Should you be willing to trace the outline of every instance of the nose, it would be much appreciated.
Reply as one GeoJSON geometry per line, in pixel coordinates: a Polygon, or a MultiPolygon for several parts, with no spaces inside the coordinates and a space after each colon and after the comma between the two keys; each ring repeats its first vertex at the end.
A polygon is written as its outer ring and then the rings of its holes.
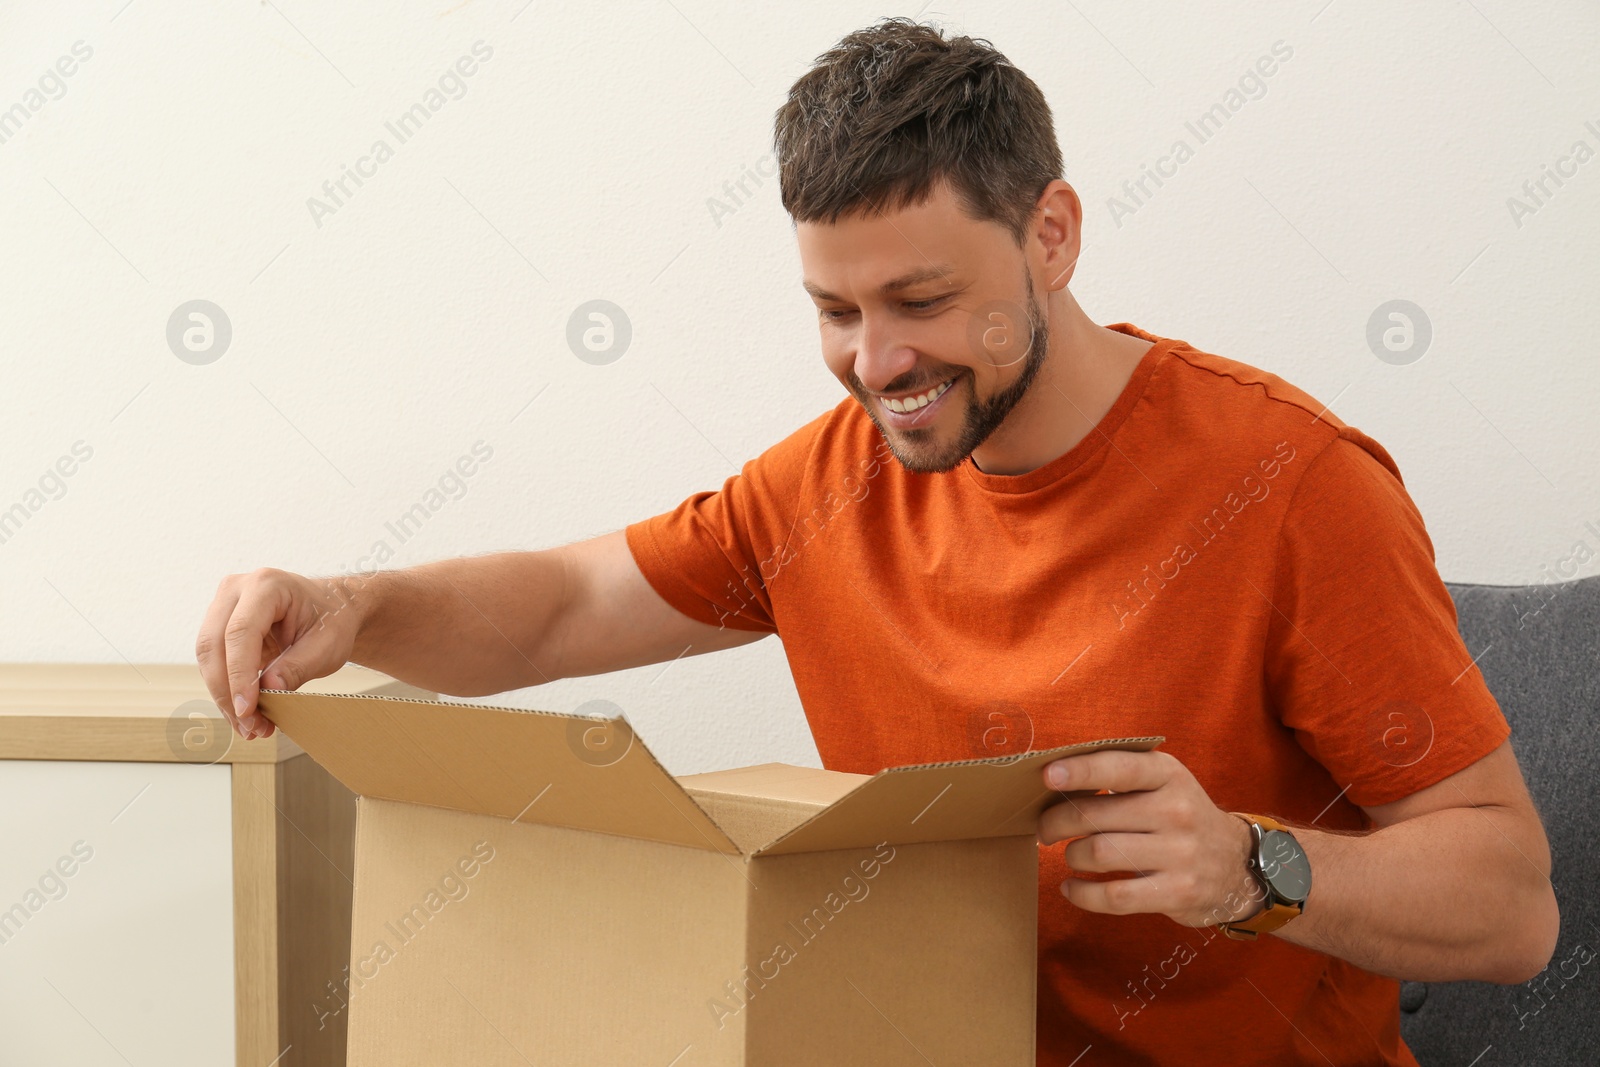
{"type": "Polygon", "coordinates": [[[900,339],[893,323],[886,319],[869,320],[864,314],[857,340],[854,368],[855,374],[869,391],[878,392],[887,391],[892,382],[914,368],[917,362],[916,351],[900,339]]]}

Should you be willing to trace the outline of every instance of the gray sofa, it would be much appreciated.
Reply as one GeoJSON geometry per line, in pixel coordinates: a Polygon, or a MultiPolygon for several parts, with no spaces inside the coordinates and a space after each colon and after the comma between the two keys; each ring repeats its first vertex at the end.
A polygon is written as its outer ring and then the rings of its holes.
{"type": "Polygon", "coordinates": [[[1600,744],[1600,576],[1557,584],[1509,587],[1446,583],[1457,607],[1459,631],[1511,725],[1511,740],[1547,830],[1553,857],[1552,879],[1562,914],[1562,931],[1552,963],[1532,982],[1512,987],[1481,983],[1403,983],[1401,995],[1402,1034],[1423,1067],[1600,1064],[1600,910],[1595,903],[1600,854],[1593,836],[1600,827],[1600,744]]]}

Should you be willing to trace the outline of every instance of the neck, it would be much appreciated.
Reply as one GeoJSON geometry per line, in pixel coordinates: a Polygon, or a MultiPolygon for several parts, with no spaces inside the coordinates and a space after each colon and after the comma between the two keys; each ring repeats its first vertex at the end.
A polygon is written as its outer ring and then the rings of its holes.
{"type": "Polygon", "coordinates": [[[1068,452],[1089,434],[1115,403],[1152,342],[1092,323],[1066,288],[1050,293],[1047,310],[1050,335],[1045,361],[1031,387],[998,429],[971,454],[978,469],[986,474],[1015,475],[1030,472],[1068,452]]]}

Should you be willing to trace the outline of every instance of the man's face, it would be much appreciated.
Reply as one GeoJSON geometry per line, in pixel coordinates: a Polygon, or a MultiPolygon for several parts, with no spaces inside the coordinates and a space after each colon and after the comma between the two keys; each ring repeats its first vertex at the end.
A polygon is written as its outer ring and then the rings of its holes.
{"type": "Polygon", "coordinates": [[[830,370],[866,409],[904,468],[929,474],[953,469],[997,429],[1031,386],[1048,352],[1047,328],[1024,253],[1001,224],[973,220],[943,182],[923,204],[887,214],[871,213],[825,223],[796,224],[806,288],[816,303],[824,358],[830,370]]]}

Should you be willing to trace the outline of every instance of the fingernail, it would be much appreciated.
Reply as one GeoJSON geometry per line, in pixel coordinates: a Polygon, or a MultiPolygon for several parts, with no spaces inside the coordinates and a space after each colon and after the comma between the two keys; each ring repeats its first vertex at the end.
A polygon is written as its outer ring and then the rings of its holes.
{"type": "Polygon", "coordinates": [[[1065,768],[1058,766],[1052,766],[1047,772],[1048,779],[1051,786],[1058,789],[1064,787],[1067,782],[1067,773],[1065,768]]]}
{"type": "Polygon", "coordinates": [[[236,715],[242,719],[249,709],[249,702],[243,693],[237,693],[234,697],[233,702],[236,715]]]}

